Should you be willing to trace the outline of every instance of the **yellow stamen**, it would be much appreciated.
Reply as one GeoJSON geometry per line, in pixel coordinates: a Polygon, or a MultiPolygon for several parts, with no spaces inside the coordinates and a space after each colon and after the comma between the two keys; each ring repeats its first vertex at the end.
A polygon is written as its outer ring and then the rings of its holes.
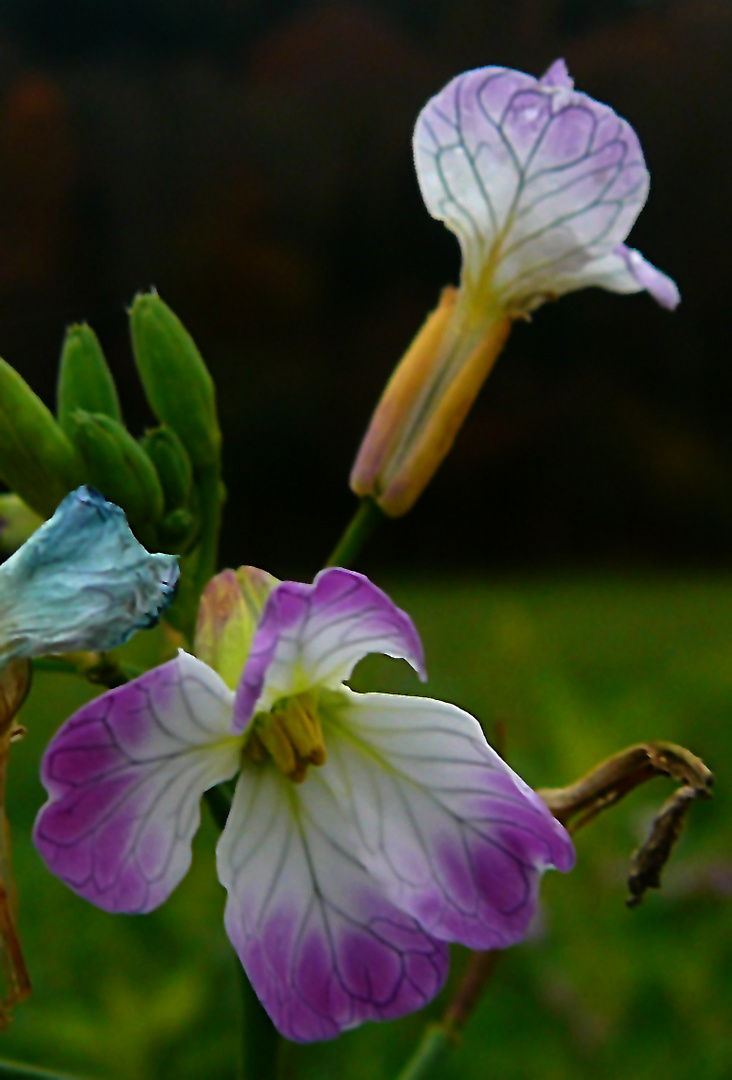
{"type": "Polygon", "coordinates": [[[251,761],[261,762],[269,755],[280,772],[297,784],[305,779],[308,765],[323,766],[327,757],[321,724],[314,699],[311,694],[302,694],[278,702],[270,713],[260,714],[255,717],[252,730],[245,747],[244,756],[251,761]]]}

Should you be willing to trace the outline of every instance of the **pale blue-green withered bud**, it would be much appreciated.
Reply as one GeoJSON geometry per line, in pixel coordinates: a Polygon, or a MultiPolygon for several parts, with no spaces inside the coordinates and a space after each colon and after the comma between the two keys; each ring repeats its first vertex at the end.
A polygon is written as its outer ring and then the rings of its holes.
{"type": "Polygon", "coordinates": [[[217,418],[215,388],[209,372],[191,336],[177,317],[154,291],[137,295],[130,310],[130,322],[134,356],[148,400],[157,418],[176,432],[186,449],[195,470],[203,469],[219,463],[221,436],[217,418]]]}
{"type": "Polygon", "coordinates": [[[162,517],[164,506],[163,491],[156,471],[151,461],[140,445],[121,424],[102,414],[77,410],[70,419],[72,438],[84,461],[88,479],[109,498],[120,505],[127,514],[134,529],[139,533],[140,526],[153,525],[162,517]]]}
{"type": "Polygon", "coordinates": [[[171,428],[164,425],[147,431],[142,439],[141,444],[155,466],[164,494],[166,511],[172,511],[188,505],[193,483],[193,473],[190,459],[181,441],[171,428]]]}
{"type": "Polygon", "coordinates": [[[0,553],[8,554],[14,551],[24,543],[43,522],[43,518],[33,510],[14,493],[0,494],[0,553]]]}
{"type": "Polygon", "coordinates": [[[73,413],[79,409],[104,415],[122,423],[122,415],[115,383],[96,334],[86,323],[68,326],[61,353],[57,391],[57,416],[62,429],[70,434],[73,413]]]}
{"type": "Polygon", "coordinates": [[[174,597],[179,575],[176,556],[148,553],[133,536],[122,510],[90,487],[82,487],[67,496],[50,519],[41,526],[22,547],[0,566],[0,660],[83,650],[104,651],[126,642],[137,630],[154,625],[174,597]]]}
{"type": "Polygon", "coordinates": [[[48,409],[20,375],[6,361],[0,360],[0,479],[33,509],[45,518],[49,515],[68,492],[79,485],[83,477],[82,463],[75,449],[48,409]]]}

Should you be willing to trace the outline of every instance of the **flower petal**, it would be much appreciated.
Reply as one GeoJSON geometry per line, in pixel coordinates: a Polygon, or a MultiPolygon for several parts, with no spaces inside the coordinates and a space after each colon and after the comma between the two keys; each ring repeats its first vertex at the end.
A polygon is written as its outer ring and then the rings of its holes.
{"type": "Polygon", "coordinates": [[[50,796],[36,820],[34,842],[50,869],[81,896],[112,912],[146,912],[158,906],[181,880],[191,863],[191,841],[200,822],[199,799],[206,789],[236,773],[241,741],[230,736],[233,694],[210,668],[182,651],[177,658],[87,704],[66,722],[50,742],[43,759],[42,780],[50,796]]]}
{"type": "Polygon", "coordinates": [[[609,107],[573,90],[565,65],[558,60],[541,80],[506,68],[488,67],[467,72],[457,77],[426,104],[417,121],[413,142],[418,180],[429,212],[456,233],[462,247],[465,283],[476,286],[487,264],[493,265],[491,287],[506,310],[529,310],[548,298],[592,283],[592,262],[612,252],[625,239],[648,195],[649,177],[635,131],[609,107]]]}
{"type": "Polygon", "coordinates": [[[681,297],[675,282],[669,277],[650,263],[635,249],[628,248],[625,244],[620,244],[616,250],[615,254],[624,260],[629,271],[636,283],[637,289],[648,291],[660,305],[670,310],[674,310],[680,301],[681,297]]]}
{"type": "Polygon", "coordinates": [[[397,906],[413,915],[431,935],[481,949],[503,948],[521,939],[535,910],[540,876],[550,866],[567,872],[574,864],[574,849],[568,835],[532,790],[490,749],[476,719],[456,707],[436,700],[377,694],[358,695],[347,689],[321,698],[321,713],[329,754],[326,770],[339,774],[343,801],[351,804],[358,823],[360,856],[397,906]]]}
{"type": "Polygon", "coordinates": [[[127,641],[136,630],[154,625],[175,594],[179,573],[175,555],[149,554],[130,531],[123,511],[90,487],[81,487],[67,496],[50,519],[42,525],[0,568],[0,659],[16,656],[32,657],[55,652],[108,649],[127,641]]]}
{"type": "Polygon", "coordinates": [[[356,663],[368,653],[380,652],[393,657],[406,659],[424,679],[425,675],[423,652],[419,637],[410,618],[362,574],[340,568],[330,568],[319,573],[312,585],[284,581],[273,590],[266,603],[237,692],[235,707],[234,731],[242,731],[256,711],[269,708],[277,699],[317,687],[335,687],[349,677],[356,663]]]}
{"type": "Polygon", "coordinates": [[[278,1029],[291,1041],[327,1039],[366,1020],[391,1020],[423,1006],[439,991],[447,972],[447,947],[428,936],[411,917],[393,907],[353,853],[353,826],[349,811],[330,788],[324,770],[312,770],[305,783],[296,788],[272,767],[251,765],[245,761],[228,820],[217,850],[219,877],[229,893],[225,913],[225,927],[254,988],[278,1029]]]}

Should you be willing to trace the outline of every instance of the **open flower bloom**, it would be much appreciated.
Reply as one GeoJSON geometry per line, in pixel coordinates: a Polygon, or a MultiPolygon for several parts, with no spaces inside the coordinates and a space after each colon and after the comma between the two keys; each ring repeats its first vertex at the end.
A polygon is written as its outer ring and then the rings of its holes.
{"type": "Polygon", "coordinates": [[[428,319],[387,386],[353,468],[350,485],[357,494],[374,496],[385,513],[396,516],[409,510],[448,451],[467,412],[505,342],[513,319],[525,316],[547,300],[590,285],[625,294],[646,290],[663,306],[672,309],[680,302],[676,284],[624,242],[649,193],[649,176],[635,131],[609,107],[575,91],[563,60],[556,61],[541,79],[498,66],[463,72],[427,103],[416,121],[414,155],[418,180],[428,211],[456,234],[463,254],[460,290],[446,290],[436,311],[428,319]]]}
{"type": "Polygon", "coordinates": [[[218,876],[228,891],[225,928],[259,997],[280,1031],[293,1041],[329,1038],[365,1020],[395,1018],[424,1005],[440,989],[447,971],[447,941],[458,941],[479,949],[503,948],[522,938],[535,908],[539,879],[547,866],[569,871],[575,858],[571,840],[534,792],[490,749],[475,718],[451,705],[424,698],[355,693],[342,684],[360,658],[373,651],[404,658],[424,676],[422,647],[410,618],[362,575],[335,567],[320,573],[312,585],[280,582],[250,568],[221,573],[206,589],[199,618],[198,648],[222,673],[187,653],[82,707],[56,734],[46,752],[41,776],[50,796],[36,823],[35,842],[51,870],[85,898],[112,912],[147,912],[163,902],[191,864],[191,840],[199,822],[199,799],[206,789],[239,773],[230,813],[217,848],[218,876]]]}
{"type": "Polygon", "coordinates": [[[148,553],[132,534],[123,511],[90,487],[80,487],[62,501],[51,518],[39,527],[21,547],[0,566],[0,663],[16,657],[29,658],[51,653],[109,649],[127,641],[138,630],[155,624],[174,596],[179,576],[176,556],[148,553]]]}

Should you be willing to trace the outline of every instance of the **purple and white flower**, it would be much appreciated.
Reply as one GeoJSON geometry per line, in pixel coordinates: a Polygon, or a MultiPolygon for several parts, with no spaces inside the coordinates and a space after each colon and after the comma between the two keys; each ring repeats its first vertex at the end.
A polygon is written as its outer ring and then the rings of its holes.
{"type": "Polygon", "coordinates": [[[387,515],[400,516],[411,508],[448,452],[470,408],[504,346],[514,320],[528,315],[544,302],[580,288],[597,285],[622,294],[646,290],[663,306],[673,310],[681,299],[675,283],[624,242],[649,193],[649,176],[636,133],[609,107],[575,90],[564,61],[558,59],[541,79],[503,67],[486,67],[459,74],[425,105],[416,122],[413,144],[418,181],[428,211],[456,234],[463,254],[460,287],[444,289],[437,309],[426,320],[387,385],[356,458],[349,481],[355,494],[373,498],[387,515]]]}
{"type": "Polygon", "coordinates": [[[219,876],[227,891],[225,928],[257,993],[281,1033],[299,1042],[329,1038],[364,1021],[395,1018],[424,1005],[439,991],[446,974],[450,940],[483,950],[508,946],[522,939],[534,911],[540,877],[547,867],[570,870],[575,857],[570,838],[533,791],[489,747],[476,719],[453,705],[425,698],[354,692],[343,684],[361,657],[374,651],[405,659],[425,678],[422,646],[410,618],[363,575],[334,567],[320,573],[311,586],[225,570],[204,595],[205,655],[219,659],[212,632],[241,627],[238,644],[229,632],[227,648],[239,648],[244,666],[236,685],[201,660],[182,651],[177,658],[84,706],[57,732],[44,756],[42,777],[50,797],[36,820],[35,843],[51,870],[82,896],[110,912],[147,912],[159,905],[181,880],[191,862],[191,842],[200,820],[199,799],[208,788],[239,775],[230,812],[216,852],[219,876]],[[246,626],[254,595],[263,607],[248,644],[246,626]],[[242,600],[238,587],[256,580],[242,600]]]}
{"type": "Polygon", "coordinates": [[[576,90],[563,60],[556,60],[541,79],[503,67],[487,67],[465,72],[448,83],[421,111],[414,131],[414,157],[420,187],[429,213],[446,224],[459,238],[463,259],[461,288],[473,294],[476,301],[513,315],[530,311],[547,299],[594,284],[622,294],[647,290],[662,306],[673,309],[680,300],[676,284],[624,243],[648,195],[649,177],[639,142],[633,128],[609,107],[576,90]]]}

